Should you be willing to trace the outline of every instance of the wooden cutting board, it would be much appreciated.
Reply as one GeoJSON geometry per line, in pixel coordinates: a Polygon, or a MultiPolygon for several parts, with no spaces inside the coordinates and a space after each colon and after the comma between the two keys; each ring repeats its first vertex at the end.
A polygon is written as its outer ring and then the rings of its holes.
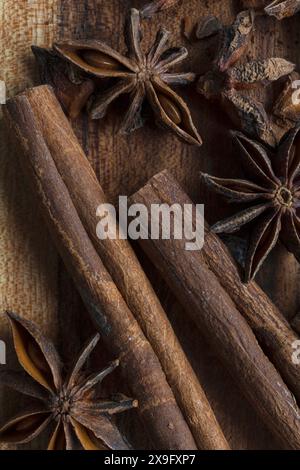
{"type": "MultiPolygon", "coordinates": [[[[56,252],[37,212],[35,203],[20,172],[13,140],[10,140],[0,119],[0,311],[9,308],[39,323],[55,340],[67,361],[71,359],[91,330],[83,305],[56,252]]],[[[211,222],[231,212],[228,207],[221,207],[219,202],[200,188],[199,171],[206,171],[219,176],[239,175],[240,164],[232,149],[229,131],[231,124],[219,108],[201,98],[192,88],[180,91],[190,105],[195,122],[204,140],[204,144],[200,149],[181,143],[172,135],[157,128],[151,121],[142,129],[127,137],[118,134],[118,128],[124,107],[122,103],[112,106],[107,118],[99,122],[90,122],[83,116],[72,124],[110,200],[116,202],[118,195],[129,195],[138,189],[154,174],[165,168],[170,169],[196,203],[206,203],[206,217],[211,222]]],[[[123,28],[125,15],[131,7],[140,8],[146,1],[114,0],[52,0],[15,1],[3,0],[0,5],[0,44],[1,64],[0,79],[6,81],[8,98],[38,82],[37,72],[30,48],[32,44],[48,48],[54,40],[81,39],[89,38],[100,39],[119,50],[124,51],[123,28]]],[[[234,449],[259,449],[280,448],[250,407],[206,343],[193,328],[185,313],[156,274],[150,261],[140,257],[160,297],[184,347],[205,389],[227,437],[234,449]]],[[[144,22],[144,44],[146,48],[161,24],[173,32],[172,45],[185,45],[190,51],[190,57],[183,65],[184,69],[201,74],[209,70],[217,45],[215,38],[190,44],[182,35],[182,22],[187,16],[196,20],[213,13],[228,25],[232,22],[236,13],[241,9],[238,0],[182,0],[178,8],[158,15],[154,19],[144,22]]],[[[260,283],[289,319],[299,311],[300,294],[297,288],[300,270],[292,255],[279,245],[273,252],[259,276],[260,283]]],[[[300,58],[298,51],[300,36],[299,16],[280,22],[267,18],[259,18],[248,56],[258,58],[280,56],[299,64],[300,58]]],[[[1,422],[20,408],[20,397],[1,390],[0,401],[0,416],[1,422]]],[[[8,344],[7,367],[15,367],[16,360],[11,349],[7,321],[0,315],[0,337],[8,344]]],[[[278,90],[278,86],[265,90],[258,89],[255,93],[269,108],[278,90]]],[[[135,415],[126,415],[126,427],[138,428],[135,415]]],[[[124,391],[127,387],[116,377],[118,391],[124,391]]],[[[136,447],[144,445],[133,436],[136,447]]],[[[36,449],[43,441],[39,440],[31,446],[36,449]]],[[[103,350],[103,359],[110,355],[103,350]]]]}

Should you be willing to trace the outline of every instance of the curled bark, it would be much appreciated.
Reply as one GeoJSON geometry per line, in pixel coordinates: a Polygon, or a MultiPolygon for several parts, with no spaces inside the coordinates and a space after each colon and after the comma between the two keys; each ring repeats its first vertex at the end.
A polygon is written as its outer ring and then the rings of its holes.
{"type": "MultiPolygon", "coordinates": [[[[245,314],[249,308],[249,317],[254,316],[254,306],[258,307],[254,297],[259,297],[265,303],[259,307],[261,314],[256,322],[252,318],[252,326],[256,327],[257,334],[264,343],[265,348],[269,347],[281,368],[288,368],[292,358],[286,355],[285,344],[277,343],[283,332],[289,332],[288,326],[280,316],[275,316],[275,308],[269,321],[264,307],[268,306],[267,299],[252,282],[248,295],[241,296],[243,285],[230,258],[216,237],[212,235],[210,240],[207,231],[203,251],[186,251],[185,244],[189,241],[184,237],[180,239],[158,240],[148,238],[140,241],[141,246],[149,256],[186,310],[214,348],[216,353],[233,376],[245,395],[269,428],[280,439],[284,446],[296,449],[300,449],[300,414],[294,398],[277,371],[261,349],[250,327],[237,308],[232,297],[239,303],[239,309],[245,314]],[[261,332],[256,326],[259,321],[261,332]]],[[[181,189],[178,184],[166,171],[149,180],[151,181],[131,198],[134,203],[143,203],[150,213],[151,204],[191,204],[189,198],[181,189]]]]}
{"type": "MultiPolygon", "coordinates": [[[[36,195],[38,203],[57,248],[69,271],[95,324],[100,332],[111,354],[121,359],[121,370],[124,378],[128,383],[134,396],[139,402],[139,412],[156,447],[168,449],[196,449],[195,441],[180,411],[155,353],[147,340],[97,253],[82,224],[66,186],[60,175],[28,97],[28,91],[6,103],[5,115],[10,127],[22,150],[20,162],[36,195]]],[[[58,125],[57,132],[62,132],[58,125]]],[[[48,103],[43,103],[46,109],[48,103]]]]}
{"type": "MultiPolygon", "coordinates": [[[[182,349],[170,323],[153,289],[128,241],[120,238],[113,239],[109,238],[103,240],[97,237],[96,228],[98,220],[96,213],[99,205],[107,203],[106,198],[93,170],[57,100],[49,87],[43,86],[32,89],[26,92],[26,99],[34,113],[34,117],[42,134],[55,165],[66,187],[82,223],[99,256],[148,339],[159,359],[177,401],[189,425],[198,446],[202,449],[228,449],[228,444],[217,421],[198,380],[182,349]]],[[[110,227],[115,226],[115,222],[111,216],[110,227]]],[[[116,233],[120,230],[116,227],[116,233]]]]}

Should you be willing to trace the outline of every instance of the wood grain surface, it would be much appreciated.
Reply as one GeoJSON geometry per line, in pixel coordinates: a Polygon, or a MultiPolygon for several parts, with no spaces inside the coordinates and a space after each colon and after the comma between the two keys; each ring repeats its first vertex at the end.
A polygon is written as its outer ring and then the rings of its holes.
{"type": "MultiPolygon", "coordinates": [[[[196,124],[204,140],[204,145],[199,149],[182,144],[172,135],[156,127],[151,121],[142,129],[127,137],[117,134],[122,113],[126,108],[126,100],[117,103],[111,107],[107,117],[100,122],[89,122],[85,116],[72,123],[109,199],[115,202],[118,195],[129,195],[139,189],[152,176],[165,168],[170,169],[194,201],[206,203],[206,217],[211,222],[232,212],[234,208],[224,207],[217,198],[210,196],[200,187],[199,170],[222,176],[242,173],[239,162],[233,151],[228,131],[231,125],[227,118],[218,108],[202,99],[192,88],[178,91],[189,103],[196,124]]],[[[8,307],[41,323],[56,340],[68,361],[83,339],[90,334],[90,326],[80,299],[56,254],[48,235],[37,213],[32,198],[18,166],[16,151],[0,120],[0,311],[8,307]]],[[[12,0],[3,0],[0,5],[0,46],[1,64],[0,79],[6,82],[8,96],[12,96],[28,86],[38,82],[36,71],[30,49],[31,44],[49,47],[54,40],[96,38],[104,41],[124,52],[123,29],[125,15],[130,7],[139,7],[147,3],[143,0],[23,0],[16,3],[12,0]]],[[[279,447],[248,404],[202,338],[198,334],[155,271],[150,261],[140,257],[165,307],[194,368],[202,382],[227,438],[235,449],[266,449],[279,447]]],[[[196,19],[213,13],[228,25],[240,9],[239,0],[182,0],[177,8],[144,22],[144,44],[146,48],[161,23],[173,32],[172,45],[185,45],[192,52],[182,68],[202,74],[209,69],[217,47],[216,38],[190,44],[182,35],[182,20],[189,15],[196,19]]],[[[259,282],[287,317],[291,318],[299,311],[300,293],[298,288],[299,266],[283,247],[278,246],[273,252],[259,276],[259,282]]],[[[300,37],[298,16],[278,23],[273,18],[259,18],[248,57],[282,56],[299,64],[300,60],[298,49],[300,37]]],[[[0,400],[1,422],[19,406],[19,398],[1,391],[0,400]]],[[[267,90],[256,89],[255,93],[270,106],[280,87],[272,87],[267,90]]],[[[8,340],[7,322],[0,316],[0,338],[8,340]]],[[[9,348],[8,367],[14,366],[13,356],[9,348]]],[[[117,378],[119,391],[125,391],[126,386],[117,378]]],[[[135,429],[135,417],[133,423],[126,422],[125,427],[135,429]]],[[[103,350],[103,361],[108,354],[103,350]]],[[[41,445],[41,441],[34,444],[35,448],[41,445]]]]}

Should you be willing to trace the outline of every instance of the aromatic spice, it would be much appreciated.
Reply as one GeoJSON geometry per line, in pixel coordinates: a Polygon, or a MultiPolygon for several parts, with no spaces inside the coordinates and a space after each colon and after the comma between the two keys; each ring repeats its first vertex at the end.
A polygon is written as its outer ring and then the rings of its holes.
{"type": "Polygon", "coordinates": [[[117,79],[117,83],[98,96],[89,108],[92,119],[99,119],[104,117],[110,104],[123,94],[129,94],[131,103],[121,128],[124,133],[130,132],[144,125],[141,113],[144,100],[148,101],[158,122],[165,127],[171,130],[186,142],[192,144],[201,145],[201,139],[193,123],[189,109],[184,101],[169,86],[170,84],[177,85],[185,85],[194,81],[195,75],[190,73],[169,72],[170,68],[184,60],[189,55],[185,47],[167,49],[167,42],[170,34],[163,28],[158,32],[155,43],[148,54],[144,54],[141,48],[141,32],[140,15],[138,10],[132,9],[127,27],[126,38],[128,49],[128,58],[122,55],[105,44],[99,41],[70,42],[55,45],[54,49],[66,60],[76,66],[83,72],[95,78],[106,78],[117,79]]]}
{"type": "Polygon", "coordinates": [[[263,105],[241,93],[239,90],[251,88],[259,83],[265,84],[275,81],[281,77],[290,73],[294,70],[295,65],[281,58],[268,58],[264,60],[253,60],[240,65],[236,65],[245,52],[250,40],[254,25],[254,14],[250,11],[244,11],[239,14],[232,26],[223,30],[220,51],[213,70],[208,72],[198,80],[198,92],[208,99],[216,100],[220,102],[235,124],[242,130],[251,135],[261,139],[272,145],[276,144],[276,138],[270,128],[269,120],[263,105]]]}
{"type": "Polygon", "coordinates": [[[277,19],[281,20],[287,17],[293,16],[295,14],[300,11],[300,0],[273,0],[269,5],[265,7],[264,12],[271,16],[275,16],[277,19]]]}
{"type": "Polygon", "coordinates": [[[300,163],[300,128],[298,127],[289,132],[282,141],[274,154],[269,155],[267,150],[260,144],[251,140],[240,133],[235,133],[235,139],[239,147],[241,156],[245,164],[245,169],[249,174],[252,180],[222,179],[203,174],[202,178],[210,189],[236,203],[247,203],[248,207],[244,210],[235,215],[215,224],[211,230],[216,233],[232,233],[240,229],[243,225],[252,222],[252,226],[248,251],[245,266],[245,282],[253,279],[264,261],[280,237],[287,248],[300,262],[300,181],[299,177],[300,163]]]}
{"type": "MultiPolygon", "coordinates": [[[[236,285],[230,273],[232,289],[225,290],[217,276],[209,267],[208,258],[215,259],[215,263],[219,265],[219,271],[223,269],[219,257],[221,251],[207,248],[207,241],[201,250],[188,251],[185,247],[190,235],[179,239],[174,233],[176,224],[172,224],[171,235],[168,239],[153,239],[149,236],[139,240],[139,244],[154,264],[173,293],[185,309],[186,315],[192,319],[195,325],[205,337],[230,374],[236,381],[239,387],[271,432],[279,438],[285,448],[300,449],[300,412],[293,396],[272,363],[264,353],[248,323],[235,304],[230,296],[236,285]]],[[[181,208],[188,207],[195,227],[196,221],[196,208],[171,175],[166,170],[154,177],[131,198],[132,202],[147,208],[150,216],[148,228],[151,233],[151,205],[156,204],[165,204],[169,207],[175,204],[181,208]]],[[[290,366],[290,356],[286,355],[292,346],[286,344],[288,337],[275,348],[274,342],[277,335],[265,331],[271,319],[261,327],[261,337],[265,336],[265,343],[274,343],[268,347],[286,351],[285,361],[280,365],[288,369],[290,366]]],[[[281,324],[279,319],[276,328],[281,324]]],[[[299,378],[299,371],[295,378],[299,378]]]]}
{"type": "Polygon", "coordinates": [[[79,115],[94,92],[95,90],[95,83],[91,78],[85,77],[84,79],[74,76],[74,69],[70,66],[66,68],[66,64],[53,51],[42,48],[36,46],[32,46],[32,52],[34,53],[39,69],[41,82],[51,85],[55,90],[58,99],[63,106],[70,119],[76,119],[79,115]]]}
{"type": "MultiPolygon", "coordinates": [[[[168,382],[172,384],[172,391],[200,449],[228,449],[229,445],[226,440],[197,377],[192,368],[161,305],[128,240],[107,238],[103,240],[98,238],[95,228],[98,222],[96,210],[99,205],[107,204],[107,199],[91,166],[77,139],[71,126],[54,95],[47,85],[24,92],[38,124],[38,132],[42,134],[55,165],[68,191],[84,227],[100,257],[120,292],[148,339],[162,367],[168,382]]],[[[23,132],[23,141],[28,143],[28,152],[32,151],[27,133],[23,132]]],[[[145,391],[151,400],[148,383],[145,391]]],[[[159,415],[163,417],[163,408],[160,404],[159,415]]],[[[149,381],[150,365],[147,365],[147,376],[149,381]]],[[[114,227],[116,222],[112,216],[110,222],[114,227]]],[[[156,373],[155,382],[156,389],[158,377],[156,373]]],[[[162,396],[162,384],[158,394],[162,396]]],[[[50,172],[45,168],[45,175],[50,172]]],[[[109,288],[109,296],[113,293],[109,288]]],[[[139,395],[139,403],[143,403],[139,395]]],[[[151,428],[147,422],[147,429],[151,428]]],[[[18,97],[13,101],[19,101],[18,97]]],[[[137,411],[141,411],[141,405],[137,411]]],[[[147,404],[148,409],[152,406],[147,404]]]]}
{"type": "Polygon", "coordinates": [[[292,16],[300,11],[300,0],[274,0],[270,2],[270,0],[242,0],[242,6],[246,8],[254,8],[257,12],[262,14],[264,13],[275,17],[280,20],[292,16]]]}
{"type": "Polygon", "coordinates": [[[141,17],[145,18],[149,18],[151,17],[155,14],[159,12],[175,6],[175,4],[179,3],[179,0],[155,0],[145,5],[141,10],[141,17]]]}
{"type": "MultiPolygon", "coordinates": [[[[8,101],[4,109],[5,118],[14,138],[21,148],[20,157],[20,164],[32,188],[47,227],[71,277],[74,281],[84,303],[110,354],[121,359],[120,372],[139,403],[137,413],[143,422],[155,448],[177,450],[196,449],[195,441],[178,405],[159,360],[124,298],[106,268],[85,228],[73,201],[74,191],[69,192],[66,179],[66,169],[63,177],[60,173],[61,165],[58,164],[58,158],[70,152],[78,151],[79,144],[71,130],[70,124],[61,109],[51,89],[47,85],[28,90],[8,101]]],[[[77,180],[89,195],[90,188],[82,174],[77,180]]],[[[73,166],[69,165],[68,172],[73,173],[73,166]]],[[[96,217],[96,206],[94,212],[96,217]]]]}
{"type": "Polygon", "coordinates": [[[37,325],[21,318],[14,313],[7,312],[12,328],[15,350],[20,364],[33,380],[26,375],[10,371],[3,371],[0,375],[1,383],[17,390],[24,394],[38,399],[40,403],[25,410],[18,416],[12,419],[0,429],[0,441],[19,444],[29,442],[42,433],[51,423],[55,424],[48,446],[48,450],[72,450],[78,447],[79,442],[84,450],[111,449],[115,450],[128,449],[128,445],[111,419],[111,416],[137,406],[137,402],[120,394],[116,395],[111,399],[103,399],[98,396],[97,387],[119,364],[118,359],[101,371],[93,374],[88,374],[82,369],[100,339],[99,333],[86,345],[68,375],[64,374],[59,356],[54,346],[41,332],[37,325]]]}
{"type": "Polygon", "coordinates": [[[287,131],[296,126],[296,125],[300,120],[300,89],[298,84],[300,84],[300,76],[298,72],[294,72],[288,76],[285,86],[282,92],[277,99],[273,108],[273,114],[276,120],[277,124],[287,131]]]}

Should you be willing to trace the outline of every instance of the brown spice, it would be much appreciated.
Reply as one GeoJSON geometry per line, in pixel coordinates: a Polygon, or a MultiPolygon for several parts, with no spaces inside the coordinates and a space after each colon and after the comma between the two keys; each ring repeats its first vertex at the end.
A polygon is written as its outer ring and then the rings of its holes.
{"type": "Polygon", "coordinates": [[[141,47],[141,30],[140,15],[138,10],[132,8],[127,24],[125,37],[128,49],[128,56],[124,56],[100,41],[87,40],[83,41],[73,41],[54,45],[55,51],[68,63],[73,65],[84,74],[97,79],[105,78],[112,79],[118,79],[116,83],[103,93],[99,93],[89,107],[89,112],[92,119],[101,119],[106,115],[109,105],[121,95],[126,94],[130,96],[130,105],[121,127],[123,133],[132,132],[143,125],[142,110],[143,103],[146,98],[152,109],[156,120],[164,127],[170,130],[186,142],[190,144],[201,145],[202,141],[193,122],[188,106],[183,100],[169,85],[186,85],[194,81],[195,75],[191,73],[172,72],[170,69],[184,60],[189,53],[185,47],[175,48],[167,48],[169,32],[162,28],[157,34],[156,40],[149,53],[145,54],[141,47]],[[167,113],[160,99],[161,96],[166,97],[173,107],[177,108],[180,119],[173,120],[171,115],[167,113]]]}
{"type": "MultiPolygon", "coordinates": [[[[222,264],[226,257],[222,254],[221,241],[205,243],[201,251],[187,251],[185,247],[188,240],[186,238],[179,240],[172,237],[167,240],[155,240],[151,238],[140,240],[140,244],[160,272],[170,288],[212,346],[250,402],[260,415],[272,433],[277,435],[285,447],[300,449],[300,413],[293,396],[274,367],[263,352],[249,326],[237,309],[230,295],[239,297],[240,301],[255,319],[251,303],[247,304],[249,294],[241,284],[238,291],[239,278],[235,274],[229,263],[222,264]],[[227,293],[221,285],[221,277],[227,278],[227,293]],[[214,264],[216,272],[212,272],[208,266],[209,260],[214,264]],[[220,280],[218,280],[217,270],[220,274],[220,280]],[[244,289],[247,295],[241,295],[244,289]]],[[[178,204],[182,207],[186,204],[192,205],[191,201],[181,189],[176,181],[166,171],[154,177],[137,193],[130,199],[135,203],[143,203],[148,209],[148,213],[151,214],[151,204],[178,204]]],[[[289,329],[283,317],[269,316],[270,310],[261,312],[261,306],[258,300],[258,320],[253,319],[253,323],[261,321],[260,326],[257,330],[265,348],[273,350],[278,364],[287,371],[291,362],[291,355],[283,357],[288,350],[283,337],[278,341],[279,326],[283,324],[283,331],[289,329]],[[270,324],[273,331],[267,330],[270,324]]],[[[252,284],[253,305],[257,296],[264,297],[257,287],[256,293],[252,284]]],[[[294,378],[298,376],[295,385],[299,390],[299,373],[294,365],[294,378]]],[[[289,351],[293,350],[289,344],[289,351]]]]}
{"type": "Polygon", "coordinates": [[[268,5],[264,8],[265,13],[266,13],[271,16],[273,16],[280,20],[292,16],[300,11],[300,0],[274,0],[268,5]]]}
{"type": "Polygon", "coordinates": [[[20,363],[28,375],[21,374],[7,370],[0,373],[1,383],[17,390],[34,398],[38,396],[40,404],[35,411],[24,411],[18,416],[12,419],[0,429],[0,441],[18,444],[27,443],[37,437],[54,421],[55,429],[50,438],[48,450],[55,450],[62,449],[73,450],[79,446],[73,442],[76,435],[83,449],[89,450],[91,446],[91,440],[82,439],[79,429],[84,429],[87,435],[88,431],[93,437],[93,442],[98,442],[98,446],[93,446],[98,450],[102,448],[117,450],[127,450],[129,446],[126,441],[110,418],[111,415],[134,408],[138,405],[136,401],[119,394],[117,399],[100,399],[97,395],[95,388],[119,365],[119,361],[115,361],[102,371],[92,375],[82,370],[100,338],[98,334],[86,345],[74,365],[73,369],[69,375],[63,377],[61,361],[54,346],[41,332],[38,326],[24,319],[13,313],[7,312],[13,332],[15,349],[20,363]],[[34,362],[30,355],[34,351],[34,362]],[[51,384],[49,387],[49,377],[51,377],[51,384]]]}
{"type": "Polygon", "coordinates": [[[210,189],[233,202],[247,204],[247,208],[239,212],[235,215],[217,223],[211,228],[214,233],[232,233],[238,230],[244,225],[251,222],[249,246],[245,266],[245,281],[248,282],[254,278],[261,266],[280,237],[287,248],[300,262],[300,184],[299,180],[300,158],[300,147],[299,126],[289,132],[284,138],[275,153],[270,154],[263,146],[239,133],[234,134],[240,155],[243,159],[245,169],[249,174],[252,180],[224,179],[202,174],[202,180],[210,189]],[[257,220],[254,226],[253,220],[257,220]]]}
{"type": "Polygon", "coordinates": [[[270,16],[273,16],[279,20],[292,16],[300,11],[300,0],[274,0],[270,2],[270,0],[242,0],[241,3],[243,7],[248,8],[252,8],[256,9],[260,13],[264,13],[270,16]]]}
{"type": "Polygon", "coordinates": [[[298,123],[300,122],[300,73],[294,72],[288,76],[283,90],[277,99],[274,105],[273,110],[273,115],[275,119],[277,124],[283,129],[283,133],[286,132],[292,128],[298,123]]]}
{"type": "MultiPolygon", "coordinates": [[[[23,154],[20,161],[39,203],[46,223],[61,255],[76,285],[95,324],[102,335],[103,340],[111,354],[121,359],[120,368],[124,378],[130,387],[133,395],[139,402],[138,412],[156,448],[175,449],[196,449],[196,444],[177,404],[158,359],[108,272],[105,268],[83,226],[66,186],[59,173],[31,104],[25,94],[17,97],[7,103],[5,110],[5,116],[12,129],[14,138],[21,146],[23,154]],[[171,431],[166,424],[172,422],[174,427],[171,431]]],[[[61,136],[61,129],[58,124],[57,131],[61,136]]],[[[48,103],[42,101],[46,109],[48,103]]],[[[87,190],[89,185],[83,185],[87,190]]]]}
{"type": "Polygon", "coordinates": [[[67,69],[65,64],[53,51],[35,46],[32,46],[32,50],[35,56],[39,69],[41,82],[49,84],[55,89],[57,97],[71,120],[76,119],[80,114],[95,91],[95,82],[89,78],[75,78],[72,69],[68,68],[67,69]]]}
{"type": "MultiPolygon", "coordinates": [[[[217,421],[198,380],[181,347],[170,323],[153,289],[128,241],[120,239],[111,239],[101,240],[97,237],[95,228],[98,222],[96,211],[99,204],[106,204],[107,200],[87,158],[79,144],[71,127],[52,91],[46,85],[32,89],[25,93],[45,141],[60,175],[64,182],[80,218],[101,259],[117,286],[130,309],[138,321],[159,359],[179,405],[189,425],[198,446],[202,449],[228,449],[228,444],[217,421]]],[[[116,223],[111,219],[112,226],[116,223]]]]}
{"type": "Polygon", "coordinates": [[[281,58],[270,58],[263,60],[253,60],[240,65],[236,65],[246,51],[254,26],[254,15],[252,11],[245,11],[240,13],[231,27],[223,29],[220,51],[213,69],[200,78],[198,84],[198,92],[208,99],[217,100],[223,107],[238,128],[255,137],[259,138],[271,145],[277,144],[277,139],[271,128],[268,116],[262,104],[241,93],[240,90],[250,88],[260,83],[270,83],[292,72],[295,65],[281,58]]]}

